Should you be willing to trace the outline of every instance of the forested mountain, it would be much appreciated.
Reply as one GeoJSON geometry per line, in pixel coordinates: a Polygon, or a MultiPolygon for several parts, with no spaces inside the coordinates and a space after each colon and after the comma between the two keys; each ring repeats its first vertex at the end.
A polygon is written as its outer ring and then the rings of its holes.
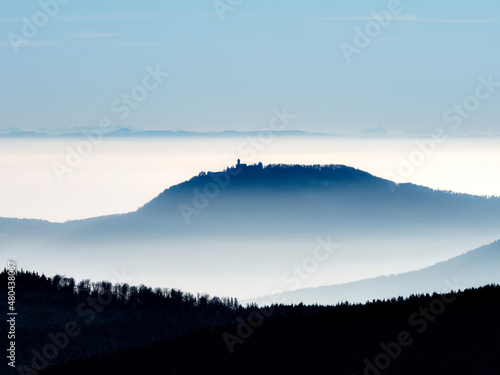
{"type": "Polygon", "coordinates": [[[109,279],[112,271],[118,269],[134,270],[135,275],[140,282],[155,286],[170,286],[189,291],[246,298],[268,294],[275,290],[289,290],[290,286],[282,281],[282,274],[312,255],[319,241],[333,241],[340,246],[310,277],[301,281],[301,288],[335,284],[426,267],[500,238],[500,198],[489,198],[439,191],[410,184],[396,184],[356,169],[340,165],[237,165],[220,172],[203,172],[188,181],[171,187],[135,212],[58,224],[29,220],[0,219],[0,232],[7,236],[1,241],[5,252],[15,253],[20,265],[54,275],[61,269],[76,278],[109,279]],[[84,259],[98,259],[98,266],[90,262],[80,262],[84,259]]]}
{"type": "Polygon", "coordinates": [[[141,348],[129,349],[73,362],[42,372],[47,375],[72,374],[205,374],[357,374],[374,375],[387,374],[428,375],[455,374],[494,374],[498,372],[497,353],[499,342],[500,286],[487,286],[481,288],[445,294],[421,295],[384,301],[374,301],[365,305],[341,305],[329,307],[281,307],[264,319],[242,324],[240,328],[230,324],[163,340],[141,348]]]}
{"type": "MultiPolygon", "coordinates": [[[[17,370],[12,369],[12,373],[32,374],[135,374],[139,373],[184,374],[243,374],[300,373],[372,374],[380,372],[390,374],[495,373],[500,324],[497,318],[500,311],[500,286],[489,286],[464,291],[454,290],[444,294],[416,294],[405,299],[400,297],[360,304],[341,303],[334,306],[303,305],[241,306],[236,299],[192,295],[173,289],[157,290],[142,286],[83,281],[76,284],[72,278],[59,276],[48,278],[33,272],[18,271],[16,283],[18,316],[16,337],[17,355],[17,370]]],[[[6,271],[0,273],[0,297],[6,302],[6,271]]]]}
{"type": "MultiPolygon", "coordinates": [[[[94,354],[115,351],[120,348],[129,347],[151,343],[165,337],[178,335],[205,327],[214,327],[234,320],[243,309],[235,298],[221,298],[204,295],[194,295],[174,289],[153,289],[144,285],[132,286],[125,283],[115,284],[108,282],[93,282],[86,280],[76,283],[74,279],[57,275],[51,278],[32,272],[18,271],[15,282],[17,321],[16,341],[18,366],[29,366],[34,356],[33,350],[41,354],[46,346],[54,342],[49,336],[64,333],[67,325],[73,322],[77,325],[80,332],[54,359],[46,359],[48,365],[64,362],[70,359],[81,358],[94,354]]],[[[0,275],[0,292],[2,311],[7,311],[7,273],[5,269],[0,275]]],[[[3,328],[8,327],[4,320],[3,328]]]]}

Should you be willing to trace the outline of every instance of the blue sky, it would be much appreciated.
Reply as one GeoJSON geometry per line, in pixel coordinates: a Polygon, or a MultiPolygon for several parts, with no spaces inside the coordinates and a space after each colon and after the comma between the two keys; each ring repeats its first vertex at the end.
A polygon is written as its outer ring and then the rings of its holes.
{"type": "MultiPolygon", "coordinates": [[[[342,43],[354,44],[355,28],[365,29],[372,13],[388,9],[388,1],[252,0],[221,0],[233,9],[225,13],[222,22],[211,0],[123,1],[70,0],[31,38],[15,52],[9,40],[13,33],[22,36],[23,16],[31,20],[41,9],[39,1],[4,0],[0,6],[0,62],[2,70],[0,128],[10,126],[30,129],[80,126],[95,127],[105,116],[124,126],[151,129],[178,129],[198,131],[233,130],[259,130],[268,127],[273,109],[286,107],[297,116],[292,129],[327,132],[355,132],[362,129],[383,126],[395,133],[406,131],[450,126],[442,120],[444,112],[474,93],[480,76],[500,79],[500,4],[497,0],[471,1],[400,0],[400,11],[348,64],[340,47],[342,43]],[[111,103],[141,84],[149,67],[159,66],[170,75],[122,120],[111,109],[111,103]]],[[[459,131],[465,133],[498,133],[500,114],[500,87],[463,121],[459,131]]]]}

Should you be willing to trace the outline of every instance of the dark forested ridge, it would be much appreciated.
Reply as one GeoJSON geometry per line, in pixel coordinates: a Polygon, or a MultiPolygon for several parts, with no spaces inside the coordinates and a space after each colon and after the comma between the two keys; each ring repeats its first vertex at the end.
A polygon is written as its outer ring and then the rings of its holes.
{"type": "MultiPolygon", "coordinates": [[[[489,286],[441,295],[414,295],[406,299],[400,298],[355,305],[344,303],[334,306],[276,305],[260,308],[253,304],[244,308],[234,299],[193,295],[170,289],[155,289],[102,282],[94,283],[86,281],[76,284],[73,279],[59,276],[50,278],[31,272],[19,271],[17,277],[17,305],[19,313],[16,339],[18,349],[17,370],[10,373],[58,375],[63,374],[277,374],[312,374],[316,373],[353,374],[494,374],[497,369],[497,350],[500,343],[500,286],[489,286]],[[56,349],[56,357],[47,360],[52,354],[49,345],[56,349]]],[[[5,297],[6,271],[0,274],[1,295],[5,297]]]]}
{"type": "Polygon", "coordinates": [[[389,301],[376,301],[363,305],[343,304],[329,307],[277,306],[262,323],[242,323],[240,328],[230,324],[210,329],[204,329],[178,337],[162,340],[145,347],[125,350],[74,362],[47,370],[46,375],[73,374],[300,374],[420,374],[498,374],[498,363],[500,296],[500,286],[488,286],[456,293],[413,296],[407,299],[393,299],[389,301]],[[223,338],[229,338],[230,346],[223,338]],[[228,347],[235,349],[232,355],[228,347]]]}
{"type": "Polygon", "coordinates": [[[330,307],[282,306],[276,307],[271,316],[263,320],[263,324],[242,324],[238,335],[238,328],[231,324],[210,329],[204,329],[178,337],[162,340],[142,348],[130,349],[76,361],[42,372],[47,375],[72,374],[233,374],[365,374],[374,375],[387,374],[426,375],[459,374],[498,374],[498,349],[500,342],[500,286],[487,286],[456,293],[413,296],[407,299],[393,299],[389,301],[376,301],[363,305],[344,304],[330,307]],[[233,333],[238,340],[232,355],[224,338],[233,333]]]}
{"type": "MultiPolygon", "coordinates": [[[[81,331],[76,337],[71,339],[67,346],[54,358],[47,361],[48,365],[103,352],[111,352],[120,348],[147,344],[165,337],[181,334],[204,327],[214,327],[234,320],[242,308],[236,299],[212,297],[205,295],[196,296],[173,289],[152,289],[143,285],[113,284],[109,282],[93,282],[86,280],[76,283],[73,279],[57,275],[51,278],[35,273],[20,270],[16,277],[16,308],[18,313],[16,338],[17,350],[17,364],[30,366],[34,355],[32,350],[42,353],[45,346],[53,342],[48,335],[64,332],[68,323],[75,323],[81,331]]],[[[7,274],[5,270],[0,275],[0,291],[2,311],[7,311],[7,274]]]]}

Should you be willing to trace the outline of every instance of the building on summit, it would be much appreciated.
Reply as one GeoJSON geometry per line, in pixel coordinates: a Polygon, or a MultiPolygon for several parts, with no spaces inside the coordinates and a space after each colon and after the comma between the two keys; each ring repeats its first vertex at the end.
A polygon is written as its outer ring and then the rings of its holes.
{"type": "Polygon", "coordinates": [[[237,159],[237,163],[235,167],[230,169],[240,169],[246,171],[262,170],[263,169],[263,165],[261,161],[257,164],[255,164],[249,165],[245,163],[241,163],[241,159],[237,159]]]}

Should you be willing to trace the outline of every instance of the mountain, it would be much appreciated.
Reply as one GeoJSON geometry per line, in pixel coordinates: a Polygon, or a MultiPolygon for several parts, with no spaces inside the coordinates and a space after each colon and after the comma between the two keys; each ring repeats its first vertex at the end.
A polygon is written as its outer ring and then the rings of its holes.
{"type": "Polygon", "coordinates": [[[0,136],[3,135],[9,134],[10,133],[23,132],[24,130],[17,128],[11,127],[8,127],[4,128],[0,128],[0,136]]]}
{"type": "MultiPolygon", "coordinates": [[[[252,131],[242,131],[232,130],[203,132],[184,130],[153,130],[115,126],[111,131],[103,132],[101,128],[84,127],[74,126],[76,127],[52,128],[41,128],[33,130],[26,130],[10,127],[0,128],[0,138],[31,138],[35,137],[58,138],[85,138],[86,134],[94,132],[101,133],[106,137],[117,138],[174,137],[219,137],[217,138],[235,137],[262,136],[262,133],[271,133],[275,136],[287,136],[306,137],[310,136],[325,137],[390,137],[395,136],[399,137],[420,138],[427,138],[431,137],[434,130],[407,130],[401,133],[392,133],[382,126],[374,128],[363,129],[354,133],[345,133],[330,131],[328,133],[297,130],[286,130],[274,131],[270,130],[252,131]]],[[[451,133],[446,135],[452,138],[457,137],[461,138],[496,137],[500,136],[499,134],[477,133],[451,133]]]]}
{"type": "Polygon", "coordinates": [[[99,128],[72,127],[55,129],[45,128],[29,131],[11,127],[0,129],[0,137],[51,137],[60,138],[62,137],[83,138],[89,133],[94,133],[101,134],[106,137],[205,137],[236,137],[257,136],[261,133],[273,133],[273,135],[292,136],[328,136],[333,134],[318,133],[294,130],[286,130],[275,132],[271,130],[259,131],[223,131],[203,132],[176,130],[148,130],[133,128],[129,128],[117,126],[110,131],[105,132],[99,128]]]}
{"type": "Polygon", "coordinates": [[[385,127],[381,126],[380,126],[376,128],[365,129],[358,132],[358,135],[367,136],[390,136],[391,134],[385,127]]]}
{"type": "Polygon", "coordinates": [[[353,303],[362,303],[375,299],[389,299],[395,296],[407,296],[420,293],[432,293],[436,291],[444,291],[459,290],[468,287],[478,287],[491,283],[500,284],[500,240],[448,260],[420,270],[396,275],[384,276],[342,284],[318,287],[285,292],[278,294],[242,301],[246,303],[256,303],[260,305],[265,305],[278,300],[288,304],[312,304],[317,303],[325,305],[337,304],[346,301],[353,303]]]}
{"type": "Polygon", "coordinates": [[[205,292],[218,295],[232,295],[241,299],[270,294],[275,290],[285,290],[343,283],[384,274],[399,273],[428,266],[500,238],[500,198],[489,198],[439,191],[410,184],[396,184],[350,167],[339,165],[238,165],[219,172],[202,172],[188,181],[169,188],[135,212],[58,224],[33,220],[0,219],[0,232],[9,236],[2,241],[2,248],[15,256],[24,267],[37,269],[50,275],[62,269],[78,278],[107,279],[116,270],[125,269],[143,283],[155,286],[168,285],[191,292],[205,292]],[[300,273],[299,281],[290,274],[300,273]]]}

